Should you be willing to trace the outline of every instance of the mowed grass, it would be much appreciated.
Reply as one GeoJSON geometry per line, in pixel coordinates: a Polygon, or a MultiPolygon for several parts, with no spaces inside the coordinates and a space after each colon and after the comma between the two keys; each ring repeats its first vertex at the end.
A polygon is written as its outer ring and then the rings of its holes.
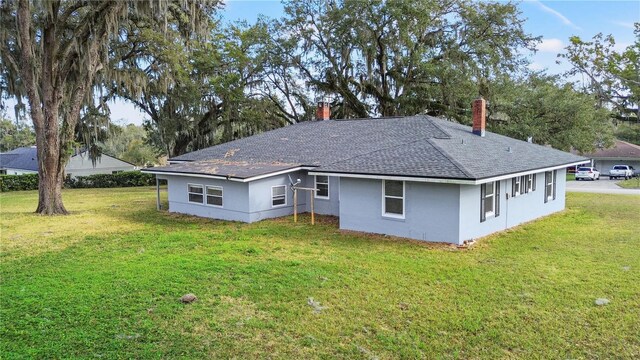
{"type": "Polygon", "coordinates": [[[452,247],[339,231],[333,219],[322,217],[316,226],[309,225],[307,216],[295,225],[289,217],[249,225],[183,216],[155,211],[155,188],[65,190],[64,197],[70,216],[43,217],[32,214],[37,198],[36,192],[1,193],[1,210],[0,358],[363,358],[552,358],[557,359],[640,358],[640,196],[569,193],[566,211],[484,239],[471,249],[463,250],[452,247]],[[180,295],[194,292],[199,300],[186,305],[179,302],[180,295]],[[308,303],[311,298],[325,308],[317,313],[308,303]],[[594,305],[597,297],[611,300],[607,306],[594,305]]]}
{"type": "Polygon", "coordinates": [[[623,188],[630,189],[640,189],[640,177],[636,177],[631,179],[620,181],[616,183],[617,185],[623,188]]]}

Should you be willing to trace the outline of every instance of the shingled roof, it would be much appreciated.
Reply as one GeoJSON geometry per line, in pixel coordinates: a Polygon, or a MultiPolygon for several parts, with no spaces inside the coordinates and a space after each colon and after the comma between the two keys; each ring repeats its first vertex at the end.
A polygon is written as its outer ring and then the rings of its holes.
{"type": "MultiPolygon", "coordinates": [[[[33,171],[38,172],[38,160],[37,149],[34,145],[30,147],[20,147],[4,153],[0,153],[0,169],[16,169],[33,171]]],[[[75,152],[71,157],[82,156],[86,156],[86,150],[75,152]]],[[[113,158],[131,165],[135,165],[114,157],[113,158]]],[[[102,154],[102,156],[110,156],[106,154],[102,154]]]]}
{"type": "Polygon", "coordinates": [[[342,174],[382,175],[442,179],[476,180],[552,167],[585,162],[588,158],[488,132],[483,137],[472,134],[470,127],[445,120],[423,115],[405,117],[345,120],[331,120],[304,122],[186,154],[170,159],[173,164],[166,167],[146,169],[150,172],[163,172],[225,176],[237,176],[238,166],[243,166],[243,179],[265,174],[263,166],[252,172],[248,164],[273,164],[277,166],[313,168],[314,172],[342,174]],[[202,162],[223,161],[228,168],[217,166],[214,174],[202,162]]]}
{"type": "Polygon", "coordinates": [[[20,147],[22,148],[17,148],[5,153],[0,153],[0,168],[6,169],[7,168],[26,170],[33,171],[38,171],[37,153],[37,149],[34,147],[20,147]]]}
{"type": "Polygon", "coordinates": [[[616,140],[614,144],[611,148],[601,148],[592,153],[584,154],[583,155],[590,158],[599,159],[617,159],[640,160],[640,146],[620,140],[616,140]]]}

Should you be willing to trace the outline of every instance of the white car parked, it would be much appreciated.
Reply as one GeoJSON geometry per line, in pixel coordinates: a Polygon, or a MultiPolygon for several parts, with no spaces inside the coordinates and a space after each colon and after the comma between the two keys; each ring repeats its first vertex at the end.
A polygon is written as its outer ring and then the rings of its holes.
{"type": "Polygon", "coordinates": [[[576,173],[575,174],[575,178],[577,181],[580,180],[599,180],[600,176],[600,172],[595,168],[593,167],[579,167],[576,173]]]}
{"type": "Polygon", "coordinates": [[[620,178],[629,179],[633,177],[634,175],[634,170],[632,166],[624,165],[615,165],[609,172],[609,179],[616,179],[620,178]]]}

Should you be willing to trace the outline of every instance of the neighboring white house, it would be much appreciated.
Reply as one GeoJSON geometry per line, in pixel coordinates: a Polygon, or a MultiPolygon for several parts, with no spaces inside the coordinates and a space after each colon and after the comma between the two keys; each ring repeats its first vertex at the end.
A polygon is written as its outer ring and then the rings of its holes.
{"type": "MultiPolygon", "coordinates": [[[[102,154],[100,158],[96,160],[95,167],[85,150],[85,152],[80,152],[72,156],[65,168],[66,175],[74,177],[96,174],[108,174],[126,171],[130,171],[138,169],[135,165],[105,154],[102,154]]],[[[0,174],[17,175],[34,173],[38,173],[37,151],[36,147],[21,147],[5,153],[0,153],[0,174]]]]}
{"type": "Polygon", "coordinates": [[[459,244],[565,209],[565,175],[567,167],[588,162],[584,157],[510,138],[485,131],[485,100],[479,99],[474,102],[474,127],[470,127],[424,115],[371,119],[330,120],[328,103],[318,104],[318,121],[304,122],[179,156],[170,160],[170,166],[150,168],[142,170],[168,182],[169,211],[219,219],[249,222],[293,214],[293,188],[313,188],[315,194],[305,190],[296,203],[300,211],[309,211],[312,195],[317,213],[339,216],[340,229],[378,233],[422,240],[459,244]]]}

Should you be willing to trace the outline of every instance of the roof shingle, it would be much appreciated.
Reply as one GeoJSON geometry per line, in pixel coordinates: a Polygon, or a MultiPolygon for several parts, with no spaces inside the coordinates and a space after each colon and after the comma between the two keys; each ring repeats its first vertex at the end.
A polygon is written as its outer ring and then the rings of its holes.
{"type": "MultiPolygon", "coordinates": [[[[583,157],[488,132],[482,137],[472,134],[470,127],[424,115],[406,117],[350,120],[331,120],[307,122],[297,124],[182,155],[169,160],[189,162],[167,166],[167,170],[189,173],[208,173],[199,162],[204,161],[219,160],[257,164],[272,163],[316,167],[315,171],[342,173],[371,174],[454,179],[480,179],[588,160],[583,157]]],[[[260,175],[247,173],[246,176],[260,175]]]]}
{"type": "Polygon", "coordinates": [[[34,147],[20,147],[22,148],[17,148],[5,153],[0,154],[0,167],[34,171],[38,171],[37,153],[37,149],[34,147]]]}
{"type": "Polygon", "coordinates": [[[590,158],[617,158],[621,159],[635,160],[640,159],[640,146],[620,140],[616,140],[613,147],[609,148],[604,148],[598,149],[592,153],[584,154],[583,155],[590,158]]]}

